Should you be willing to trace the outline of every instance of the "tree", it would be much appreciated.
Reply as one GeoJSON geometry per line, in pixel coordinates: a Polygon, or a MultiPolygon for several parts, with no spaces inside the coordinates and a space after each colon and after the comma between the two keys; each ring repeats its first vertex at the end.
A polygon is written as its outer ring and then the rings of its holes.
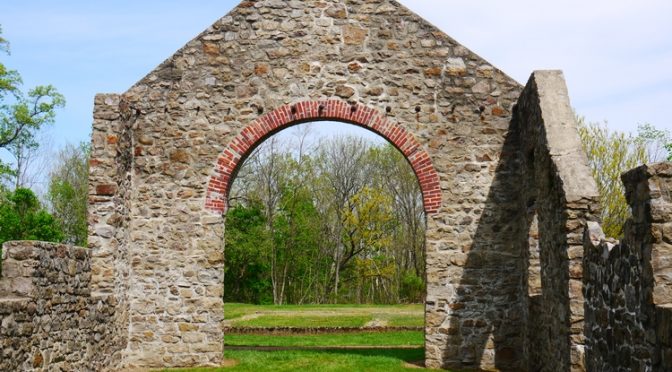
{"type": "Polygon", "coordinates": [[[364,187],[361,191],[354,195],[342,213],[343,219],[343,241],[344,249],[339,262],[340,270],[347,273],[350,260],[354,260],[354,279],[356,283],[356,294],[358,303],[371,302],[385,302],[378,292],[385,292],[387,299],[396,297],[391,287],[395,272],[394,252],[390,249],[392,241],[393,223],[392,200],[381,188],[364,187]]]}
{"type": "Polygon", "coordinates": [[[35,195],[30,189],[19,188],[12,192],[4,195],[0,208],[0,246],[7,241],[16,240],[38,240],[52,242],[60,242],[63,238],[63,234],[56,220],[43,208],[35,195]]]}
{"type": "Polygon", "coordinates": [[[398,150],[390,145],[375,145],[359,137],[340,137],[320,143],[315,152],[305,132],[298,133],[294,141],[272,138],[260,145],[248,158],[237,173],[229,197],[225,242],[225,301],[271,302],[275,304],[334,303],[353,301],[373,303],[396,303],[402,298],[407,301],[420,302],[424,293],[424,240],[425,218],[418,181],[408,162],[398,150]]]}
{"type": "MultiPolygon", "coordinates": [[[[4,64],[0,62],[0,147],[8,150],[19,161],[21,154],[25,154],[26,150],[39,146],[34,137],[36,133],[41,128],[54,122],[56,109],[65,105],[65,98],[52,85],[40,86],[30,89],[25,93],[21,90],[22,80],[20,75],[17,71],[6,68],[4,64]]],[[[6,164],[0,163],[0,173],[16,177],[18,172],[6,164]]],[[[4,39],[0,38],[0,50],[9,54],[9,43],[4,39]]]]}
{"type": "Polygon", "coordinates": [[[579,118],[578,123],[579,134],[585,151],[588,157],[589,164],[598,189],[600,202],[602,207],[601,215],[603,230],[607,236],[618,238],[622,236],[624,223],[631,214],[624,195],[624,189],[620,178],[622,173],[647,162],[647,142],[637,137],[617,131],[610,131],[606,124],[594,123],[586,123],[583,118],[579,118]]]}
{"type": "Polygon", "coordinates": [[[88,181],[90,147],[86,143],[81,143],[77,146],[68,144],[58,153],[54,167],[50,173],[49,180],[47,198],[50,204],[52,213],[59,223],[64,234],[64,243],[85,246],[88,238],[87,223],[88,181]]]}
{"type": "Polygon", "coordinates": [[[274,302],[271,293],[271,284],[269,276],[268,254],[271,238],[266,228],[266,223],[261,204],[254,203],[249,206],[237,205],[230,209],[226,216],[225,245],[224,300],[230,302],[242,302],[264,304],[274,302]]]}
{"type": "Polygon", "coordinates": [[[669,144],[672,143],[672,135],[669,130],[659,129],[650,124],[646,123],[638,125],[636,140],[646,148],[647,158],[650,163],[660,162],[666,160],[670,156],[672,156],[669,152],[670,152],[669,144]]]}

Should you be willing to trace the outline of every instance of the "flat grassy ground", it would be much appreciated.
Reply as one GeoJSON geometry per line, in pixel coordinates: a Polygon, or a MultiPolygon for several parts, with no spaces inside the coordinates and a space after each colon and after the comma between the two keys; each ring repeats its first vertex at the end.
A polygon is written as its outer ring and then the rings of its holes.
{"type": "Polygon", "coordinates": [[[375,332],[320,334],[296,335],[267,335],[245,334],[228,334],[224,336],[225,346],[268,346],[291,347],[326,347],[349,346],[382,346],[399,347],[397,346],[422,348],[424,343],[424,335],[422,331],[395,331],[391,332],[375,332]]]}
{"type": "MultiPolygon", "coordinates": [[[[225,333],[225,357],[233,366],[218,368],[201,368],[164,371],[178,372],[257,371],[345,371],[349,372],[368,371],[406,371],[419,369],[414,364],[421,363],[424,358],[424,334],[422,330],[414,331],[396,331],[306,334],[277,335],[225,333]],[[281,350],[271,350],[267,348],[281,348],[281,350]]],[[[401,326],[424,326],[424,313],[422,305],[308,305],[304,306],[288,305],[283,306],[236,304],[229,303],[224,306],[225,322],[227,326],[240,327],[294,327],[301,328],[324,327],[401,326]]]]}
{"type": "Polygon", "coordinates": [[[424,316],[423,305],[412,304],[408,305],[284,305],[280,306],[270,305],[255,305],[228,303],[223,306],[226,326],[245,327],[358,327],[375,325],[382,326],[413,326],[422,327],[424,323],[424,316]]]}
{"type": "Polygon", "coordinates": [[[173,372],[229,372],[236,372],[247,371],[251,372],[292,371],[345,371],[349,372],[370,371],[410,371],[419,369],[408,363],[420,362],[424,357],[424,351],[420,349],[363,349],[361,350],[344,350],[310,351],[303,350],[293,351],[225,351],[225,359],[238,361],[237,365],[231,367],[172,370],[163,370],[173,372]]]}

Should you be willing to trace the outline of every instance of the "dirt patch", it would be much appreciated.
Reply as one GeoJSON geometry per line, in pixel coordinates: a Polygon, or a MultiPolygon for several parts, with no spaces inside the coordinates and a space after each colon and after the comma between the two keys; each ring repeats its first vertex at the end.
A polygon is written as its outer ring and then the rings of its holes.
{"type": "Polygon", "coordinates": [[[229,368],[237,366],[239,363],[239,361],[235,359],[226,359],[222,362],[221,367],[225,368],[229,368]]]}
{"type": "Polygon", "coordinates": [[[403,366],[406,368],[413,369],[425,369],[425,364],[424,360],[419,360],[421,361],[417,361],[405,362],[403,366]]]}
{"type": "Polygon", "coordinates": [[[375,328],[386,327],[388,323],[388,321],[379,319],[373,319],[365,324],[364,327],[375,328]]]}

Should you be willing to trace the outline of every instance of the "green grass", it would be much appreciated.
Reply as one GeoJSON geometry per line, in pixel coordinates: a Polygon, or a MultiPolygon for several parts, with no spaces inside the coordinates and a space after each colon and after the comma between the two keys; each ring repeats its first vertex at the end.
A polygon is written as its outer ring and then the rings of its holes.
{"type": "Polygon", "coordinates": [[[225,368],[205,368],[174,370],[165,370],[163,371],[180,372],[240,372],[247,371],[251,372],[276,371],[280,372],[287,371],[317,371],[321,372],[340,371],[356,372],[381,371],[407,371],[412,370],[404,366],[404,362],[415,362],[424,359],[424,351],[420,349],[364,349],[360,350],[292,351],[275,351],[271,352],[257,351],[245,351],[225,350],[225,358],[235,360],[239,362],[238,366],[225,368]]]}
{"type": "Polygon", "coordinates": [[[270,315],[263,315],[253,319],[233,322],[233,326],[262,327],[326,327],[362,327],[370,320],[370,316],[354,316],[352,315],[346,316],[298,315],[290,316],[270,315]]]}
{"type": "Polygon", "coordinates": [[[415,346],[422,347],[424,343],[424,335],[422,331],[399,331],[397,332],[372,332],[325,334],[303,335],[277,335],[231,334],[225,335],[225,345],[230,346],[284,346],[288,347],[339,346],[415,346]]]}
{"type": "Polygon", "coordinates": [[[361,305],[343,304],[311,305],[256,305],[236,303],[226,303],[224,306],[224,314],[226,319],[231,319],[259,312],[263,313],[276,312],[306,312],[323,311],[346,312],[359,312],[370,313],[383,311],[388,312],[396,312],[398,311],[424,313],[423,305],[419,304],[383,305],[361,305]]]}
{"type": "Polygon", "coordinates": [[[224,307],[224,317],[232,326],[269,327],[273,326],[302,327],[356,327],[363,326],[367,323],[374,320],[381,320],[386,321],[388,326],[424,326],[424,313],[422,305],[292,305],[277,306],[273,305],[255,305],[226,303],[224,307]],[[248,316],[254,316],[254,319],[239,319],[248,316]]]}
{"type": "MultiPolygon", "coordinates": [[[[424,337],[422,331],[393,331],[391,332],[372,332],[284,335],[225,334],[224,340],[227,346],[319,347],[358,346],[364,349],[292,350],[276,350],[272,351],[252,350],[232,350],[225,348],[225,359],[238,361],[237,366],[222,368],[201,368],[164,371],[182,372],[295,371],[315,371],[319,372],[342,371],[354,372],[383,371],[413,371],[403,364],[410,362],[416,362],[424,359],[424,337]],[[391,348],[380,349],[368,348],[375,346],[390,346],[391,348]],[[410,346],[415,348],[401,348],[410,346]]],[[[360,327],[373,320],[385,321],[388,326],[422,326],[424,322],[423,305],[254,305],[226,303],[224,307],[224,315],[229,325],[256,327],[360,327]]]]}
{"type": "Polygon", "coordinates": [[[414,315],[409,315],[397,314],[390,316],[390,314],[380,315],[380,319],[384,319],[388,321],[388,326],[393,326],[397,327],[402,326],[407,326],[424,327],[424,314],[420,314],[420,316],[414,315]]]}

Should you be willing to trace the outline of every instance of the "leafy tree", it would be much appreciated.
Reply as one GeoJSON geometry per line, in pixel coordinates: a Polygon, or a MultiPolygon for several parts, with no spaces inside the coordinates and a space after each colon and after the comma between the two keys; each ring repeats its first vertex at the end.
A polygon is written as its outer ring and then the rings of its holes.
{"type": "Polygon", "coordinates": [[[607,236],[618,238],[622,236],[624,223],[631,214],[624,195],[624,189],[620,178],[622,173],[647,162],[647,142],[637,137],[617,131],[610,131],[606,124],[594,123],[586,123],[583,118],[579,118],[579,134],[591,168],[592,173],[597,185],[602,209],[601,213],[603,230],[607,236]]]}
{"type": "Polygon", "coordinates": [[[310,278],[311,267],[320,261],[319,253],[315,248],[320,246],[320,238],[319,217],[309,190],[295,178],[284,187],[277,216],[277,221],[274,225],[275,262],[274,281],[277,287],[275,292],[276,304],[289,303],[302,303],[308,294],[304,292],[313,285],[314,278],[310,278]]]}
{"type": "Polygon", "coordinates": [[[400,291],[400,297],[402,301],[412,303],[419,303],[423,301],[425,290],[425,285],[422,278],[417,276],[413,273],[406,272],[408,273],[404,274],[401,280],[400,291]]]}
{"type": "Polygon", "coordinates": [[[344,273],[350,264],[350,260],[354,260],[354,279],[356,283],[357,302],[362,303],[367,298],[372,302],[379,302],[374,299],[377,291],[390,292],[391,283],[395,273],[393,257],[390,247],[392,242],[391,235],[393,228],[393,222],[392,199],[381,189],[366,186],[358,193],[351,197],[349,202],[342,214],[343,218],[343,231],[344,253],[338,263],[344,273]],[[369,287],[367,296],[365,287],[369,287]]]}
{"type": "MultiPolygon", "coordinates": [[[[54,122],[56,109],[65,105],[65,98],[52,85],[38,86],[25,92],[21,90],[22,80],[19,72],[7,68],[4,64],[0,62],[0,147],[9,151],[19,160],[20,156],[25,153],[26,149],[31,149],[39,146],[34,137],[36,132],[41,128],[54,122]]],[[[0,171],[6,178],[7,174],[16,178],[18,172],[6,164],[0,163],[0,171]]],[[[9,45],[5,39],[0,38],[0,50],[9,54],[9,45]]]]}
{"type": "Polygon", "coordinates": [[[235,206],[228,211],[226,217],[225,250],[225,261],[224,300],[230,302],[241,302],[263,304],[274,302],[271,293],[271,283],[268,275],[269,269],[268,254],[271,238],[267,230],[263,211],[260,205],[256,204],[248,207],[242,206],[235,206]]]}
{"type": "Polygon", "coordinates": [[[0,245],[11,240],[37,240],[55,242],[60,242],[63,238],[63,234],[57,221],[41,206],[39,201],[35,195],[30,189],[18,188],[13,192],[6,194],[0,205],[0,245]]]}
{"type": "Polygon", "coordinates": [[[420,302],[424,293],[424,234],[425,224],[422,198],[417,179],[405,158],[392,145],[374,145],[358,137],[340,137],[319,143],[319,148],[314,148],[303,132],[296,141],[290,142],[274,137],[265,142],[250,155],[237,174],[229,198],[225,243],[225,300],[285,304],[358,302],[377,303],[396,303],[402,298],[406,301],[420,302]]]}
{"type": "Polygon", "coordinates": [[[659,129],[650,124],[647,123],[638,125],[636,140],[646,148],[647,158],[650,163],[659,162],[665,160],[671,155],[669,146],[672,141],[672,135],[669,130],[659,129]]]}
{"type": "Polygon", "coordinates": [[[77,146],[69,144],[59,151],[54,167],[50,173],[47,198],[51,206],[51,211],[59,223],[64,234],[64,243],[86,246],[88,233],[87,228],[88,175],[88,163],[90,152],[89,145],[82,143],[77,146]]]}

